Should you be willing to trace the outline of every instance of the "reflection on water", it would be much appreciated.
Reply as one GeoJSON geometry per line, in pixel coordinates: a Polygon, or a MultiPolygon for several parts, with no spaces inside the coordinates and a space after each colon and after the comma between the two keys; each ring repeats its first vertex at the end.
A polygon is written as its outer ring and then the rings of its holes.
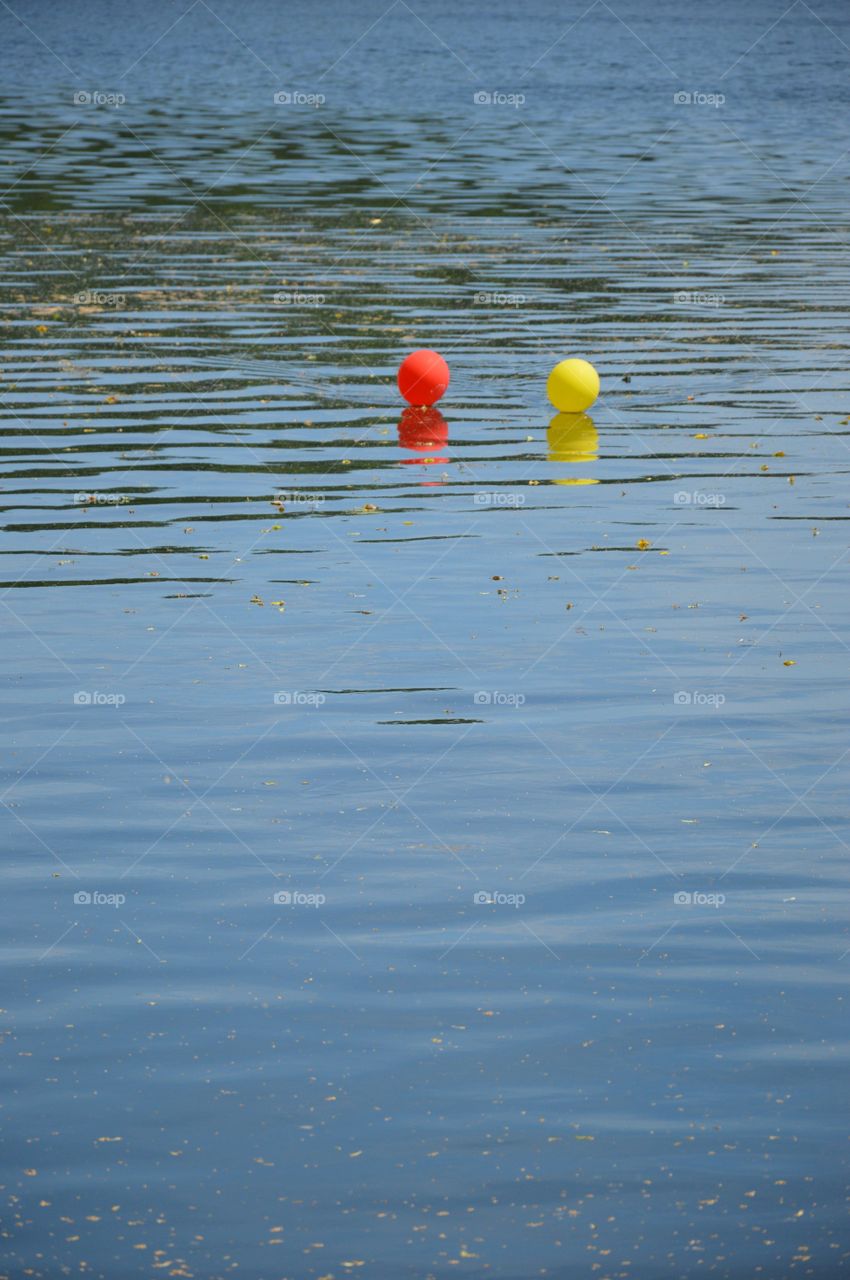
{"type": "Polygon", "coordinates": [[[404,411],[398,424],[399,445],[403,448],[430,456],[415,459],[403,458],[402,462],[415,463],[448,463],[448,456],[433,456],[433,451],[446,447],[448,443],[449,431],[448,423],[440,411],[434,407],[423,408],[411,407],[404,411]]]}
{"type": "Polygon", "coordinates": [[[592,417],[585,413],[558,413],[552,418],[547,429],[548,457],[550,461],[578,462],[586,460],[592,460],[598,458],[599,435],[592,417]]]}
{"type": "MultiPolygon", "coordinates": [[[[552,419],[547,429],[548,459],[552,461],[573,463],[595,460],[598,456],[599,436],[593,420],[587,413],[558,413],[552,419]]],[[[556,485],[591,485],[599,483],[597,479],[582,477],[565,477],[553,479],[556,485]]]]}
{"type": "Polygon", "coordinates": [[[674,7],[670,3],[495,6],[251,2],[111,7],[33,4],[0,11],[6,90],[0,97],[0,435],[0,699],[7,729],[3,769],[6,1087],[4,1275],[145,1280],[150,1276],[522,1280],[537,1276],[830,1278],[847,1271],[847,1040],[837,1026],[850,960],[845,688],[850,464],[846,121],[848,16],[837,2],[674,7]],[[419,346],[443,351],[453,375],[442,409],[402,411],[394,381],[401,355],[419,346]],[[591,359],[603,378],[593,415],[547,417],[545,375],[566,354],[591,359]],[[678,87],[721,85],[723,109],[675,103],[678,87]],[[287,86],[326,96],[319,107],[273,101],[287,86]],[[127,96],[116,110],[73,99],[96,88],[127,96]],[[525,93],[521,107],[492,101],[496,87],[525,93]]]}

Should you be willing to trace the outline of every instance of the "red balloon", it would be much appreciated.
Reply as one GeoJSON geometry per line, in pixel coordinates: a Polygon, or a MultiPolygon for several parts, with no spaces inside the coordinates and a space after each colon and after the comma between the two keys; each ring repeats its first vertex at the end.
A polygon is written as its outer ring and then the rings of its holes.
{"type": "Polygon", "coordinates": [[[443,395],[449,385],[450,373],[447,363],[437,352],[429,349],[420,349],[407,356],[402,363],[398,372],[398,386],[403,398],[415,406],[431,406],[443,395]]]}

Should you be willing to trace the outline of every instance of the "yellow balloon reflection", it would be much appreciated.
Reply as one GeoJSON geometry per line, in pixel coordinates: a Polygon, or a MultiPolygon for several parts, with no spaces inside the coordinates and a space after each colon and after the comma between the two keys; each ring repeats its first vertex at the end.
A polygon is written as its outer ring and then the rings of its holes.
{"type": "MultiPolygon", "coordinates": [[[[591,461],[598,458],[599,437],[593,420],[587,413],[558,413],[552,419],[547,429],[548,461],[576,463],[591,461]]],[[[599,483],[597,479],[573,477],[554,480],[555,485],[590,485],[599,483]]]]}

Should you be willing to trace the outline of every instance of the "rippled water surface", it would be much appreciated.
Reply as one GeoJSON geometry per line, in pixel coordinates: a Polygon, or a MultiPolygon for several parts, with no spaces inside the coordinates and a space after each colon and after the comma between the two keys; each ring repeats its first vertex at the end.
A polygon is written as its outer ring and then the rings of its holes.
{"type": "Polygon", "coordinates": [[[0,11],[5,62],[0,110],[0,348],[4,906],[3,1277],[423,1278],[842,1276],[849,1268],[846,978],[850,961],[847,846],[848,376],[848,12],[838,3],[524,5],[230,3],[52,6],[41,1],[0,11]],[[394,381],[400,357],[417,346],[437,347],[451,363],[452,386],[437,410],[403,412],[394,381]],[[552,418],[544,379],[567,354],[592,360],[603,383],[590,415],[552,418]]]}

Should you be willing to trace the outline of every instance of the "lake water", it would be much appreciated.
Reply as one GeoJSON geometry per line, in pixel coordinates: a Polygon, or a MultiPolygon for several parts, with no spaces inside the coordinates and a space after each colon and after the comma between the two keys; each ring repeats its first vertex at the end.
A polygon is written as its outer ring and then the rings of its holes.
{"type": "Polygon", "coordinates": [[[682,7],[671,2],[454,6],[443,0],[280,6],[266,2],[63,6],[3,4],[0,347],[4,894],[3,1277],[389,1280],[836,1276],[847,1273],[850,879],[847,818],[848,490],[848,11],[837,1],[682,7]],[[432,415],[405,414],[393,380],[401,356],[418,346],[437,347],[451,363],[452,386],[432,415]],[[592,360],[603,384],[589,417],[553,421],[544,378],[568,354],[592,360]]]}

